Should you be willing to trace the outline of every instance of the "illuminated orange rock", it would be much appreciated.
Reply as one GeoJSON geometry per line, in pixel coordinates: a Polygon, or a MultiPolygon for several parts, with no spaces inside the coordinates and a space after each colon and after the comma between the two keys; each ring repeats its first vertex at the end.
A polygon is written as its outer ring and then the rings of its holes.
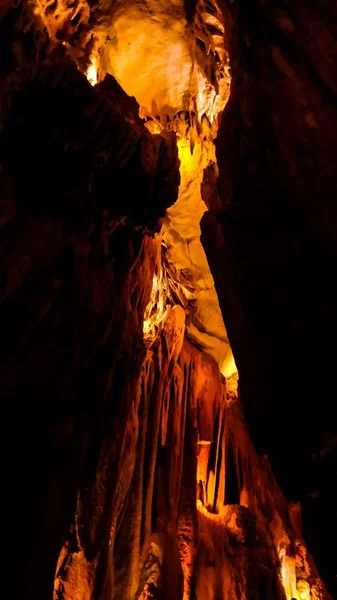
{"type": "MultiPolygon", "coordinates": [[[[190,599],[192,594],[199,600],[211,600],[216,592],[223,600],[262,597],[284,600],[302,600],[306,593],[322,600],[330,598],[307,551],[298,526],[293,524],[294,506],[289,507],[274,479],[267,458],[257,456],[248,435],[238,399],[227,396],[225,382],[214,360],[192,347],[184,337],[184,310],[174,305],[163,319],[143,364],[139,392],[135,397],[133,430],[138,432],[137,446],[129,445],[130,458],[133,462],[129,493],[126,506],[111,529],[109,545],[112,553],[109,565],[112,597],[141,598],[153,597],[190,599]]],[[[66,599],[79,593],[75,567],[70,559],[68,568],[57,582],[57,590],[68,590],[59,597],[66,599]]],[[[95,560],[86,565],[83,576],[86,581],[98,570],[95,560]]],[[[84,516],[78,515],[74,523],[79,527],[84,516]]],[[[99,588],[102,596],[107,590],[99,588]]],[[[84,600],[85,594],[77,596],[84,600]]]]}
{"type": "MultiPolygon", "coordinates": [[[[90,32],[89,22],[81,20],[78,24],[82,34],[77,38],[71,28],[77,25],[77,18],[66,4],[60,2],[55,10],[48,9],[43,3],[36,9],[46,23],[50,35],[62,37],[68,52],[77,62],[93,85],[102,81],[106,73],[112,74],[127,93],[138,100],[140,116],[152,119],[145,123],[152,133],[159,133],[169,128],[177,133],[181,176],[181,184],[177,201],[167,214],[162,232],[167,248],[167,258],[178,270],[188,272],[195,294],[187,294],[186,304],[188,332],[191,340],[200,345],[217,360],[224,375],[230,376],[237,370],[219,306],[213,280],[200,239],[200,219],[207,208],[200,193],[204,169],[216,161],[213,140],[216,134],[218,113],[224,108],[229,96],[230,80],[228,65],[228,57],[224,42],[224,18],[217,3],[197,2],[193,20],[189,19],[183,0],[178,0],[172,4],[154,2],[130,2],[112,4],[109,12],[100,3],[92,11],[97,26],[90,32]],[[55,21],[55,15],[63,15],[55,21]]],[[[87,14],[84,1],[73,11],[84,18],[87,14]]],[[[100,90],[108,87],[105,82],[99,85],[100,90]]]]}
{"type": "MultiPolygon", "coordinates": [[[[258,456],[250,439],[239,396],[236,366],[223,319],[224,315],[240,371],[240,385],[247,415],[256,410],[262,426],[266,424],[253,401],[259,395],[282,415],[282,405],[266,394],[262,374],[269,372],[268,336],[262,336],[264,316],[252,300],[246,306],[241,285],[251,268],[264,262],[256,259],[255,232],[240,226],[261,215],[252,200],[253,182],[268,208],[271,204],[274,177],[255,143],[251,101],[263,121],[254,89],[255,7],[215,1],[135,2],[32,2],[1,6],[0,45],[2,52],[0,134],[2,165],[0,172],[1,286],[1,389],[4,411],[4,438],[14,466],[5,478],[6,518],[12,523],[6,550],[15,560],[18,573],[10,587],[14,598],[68,600],[258,600],[331,600],[302,538],[300,505],[287,503],[273,476],[267,456],[258,456]],[[230,43],[234,75],[233,94],[218,133],[219,171],[213,143],[218,130],[217,116],[228,100],[230,81],[226,43],[230,43]],[[249,308],[260,317],[259,327],[247,327],[249,308]],[[234,204],[232,220],[226,224],[227,201],[234,204]],[[235,221],[237,199],[247,207],[235,221]],[[242,174],[251,176],[249,190],[242,174]],[[14,539],[15,553],[8,549],[14,539]]],[[[283,140],[283,97],[278,102],[264,77],[272,66],[262,60],[261,93],[278,136],[283,140]]],[[[293,38],[292,18],[269,9],[266,2],[260,6],[267,23],[293,38]]],[[[298,79],[279,49],[273,47],[269,59],[292,83],[298,79]]],[[[335,81],[330,64],[317,63],[304,31],[300,35],[322,80],[335,81]]],[[[312,110],[304,119],[313,143],[316,119],[312,110]]],[[[266,421],[270,439],[278,429],[272,418],[266,421]]],[[[286,159],[297,153],[292,144],[286,144],[286,159]]],[[[291,441],[282,430],[282,453],[291,441]]],[[[285,93],[286,116],[293,105],[285,93]]],[[[294,412],[285,413],[290,426],[294,412]]],[[[332,178],[330,163],[323,164],[332,178]]]]}

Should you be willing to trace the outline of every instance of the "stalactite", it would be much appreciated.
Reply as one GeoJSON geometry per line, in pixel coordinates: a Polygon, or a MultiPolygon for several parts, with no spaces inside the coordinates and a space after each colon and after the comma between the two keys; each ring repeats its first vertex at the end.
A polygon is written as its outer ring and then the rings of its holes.
{"type": "MultiPolygon", "coordinates": [[[[267,457],[258,457],[249,438],[237,390],[236,368],[221,314],[213,280],[200,239],[199,220],[206,209],[205,198],[213,209],[219,202],[214,188],[218,174],[214,143],[218,114],[228,99],[230,78],[225,43],[226,25],[217,0],[198,0],[187,28],[183,3],[166,16],[174,34],[181,71],[165,58],[169,85],[158,88],[159,101],[137,89],[145,104],[141,106],[105,71],[118,72],[125,85],[139,84],[135,54],[128,65],[123,61],[129,45],[129,22],[141,33],[143,10],[137,2],[126,21],[116,9],[114,27],[124,35],[114,37],[104,1],[92,11],[85,0],[72,6],[64,0],[52,4],[32,1],[22,10],[16,6],[17,22],[12,25],[15,45],[11,50],[13,73],[4,76],[5,101],[1,108],[1,134],[6,175],[17,183],[13,214],[9,214],[8,241],[5,250],[2,301],[10,316],[14,316],[6,301],[14,295],[23,328],[9,327],[7,367],[3,383],[9,400],[21,367],[20,358],[28,348],[29,365],[44,364],[39,339],[39,327],[48,318],[52,323],[43,338],[42,348],[49,350],[48,334],[62,325],[61,350],[72,349],[72,367],[54,396],[48,387],[57,421],[33,423],[33,433],[53,434],[48,450],[54,460],[68,443],[62,463],[45,483],[40,496],[47,496],[46,522],[41,518],[41,548],[52,537],[52,552],[46,563],[49,568],[60,549],[55,575],[54,600],[144,600],[149,597],[164,600],[293,600],[329,600],[328,596],[302,539],[299,508],[288,506],[274,479],[267,457]],[[43,281],[45,269],[52,271],[43,291],[34,298],[34,285],[25,292],[32,271],[43,281]],[[54,173],[54,165],[70,178],[66,187],[54,173]],[[72,488],[64,520],[62,494],[67,498],[67,486],[72,488]],[[69,393],[71,408],[57,410],[69,393]],[[179,154],[181,182],[179,193],[177,150],[179,154]],[[133,78],[123,75],[131,63],[133,78]],[[53,516],[59,512],[62,532],[53,516]],[[119,42],[125,51],[115,53],[119,42]],[[50,111],[57,126],[50,125],[50,111]],[[36,361],[34,342],[40,351],[36,361]],[[41,164],[41,175],[33,167],[41,164]],[[46,188],[50,195],[45,207],[46,188]]],[[[271,57],[281,71],[292,78],[294,74],[277,47],[272,47],[271,57]]],[[[170,29],[150,18],[160,38],[170,29]]],[[[307,124],[316,128],[312,115],[307,115],[307,124]]],[[[252,40],[245,35],[247,57],[252,40]]],[[[289,21],[281,20],[289,33],[289,21]]]]}

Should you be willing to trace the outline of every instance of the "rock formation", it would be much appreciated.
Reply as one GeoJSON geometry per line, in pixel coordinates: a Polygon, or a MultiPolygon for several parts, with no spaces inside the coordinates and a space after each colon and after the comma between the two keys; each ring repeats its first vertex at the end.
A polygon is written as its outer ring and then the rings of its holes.
{"type": "MultiPolygon", "coordinates": [[[[11,596],[28,600],[332,600],[302,537],[301,504],[286,500],[273,475],[273,469],[293,493],[277,460],[287,443],[301,466],[300,443],[306,453],[311,432],[327,431],[325,455],[331,458],[335,429],[314,429],[310,405],[308,433],[299,432],[301,407],[272,386],[285,375],[283,327],[286,321],[293,336],[294,349],[288,348],[291,366],[299,338],[305,330],[306,316],[291,320],[287,310],[272,329],[273,310],[280,309],[288,292],[296,309],[302,297],[293,285],[298,267],[308,268],[301,278],[307,292],[310,270],[304,260],[305,252],[330,257],[319,280],[333,294],[325,274],[334,263],[335,8],[271,7],[269,2],[179,1],[4,1],[0,7],[1,291],[0,329],[2,342],[0,385],[4,408],[5,516],[12,528],[4,543],[18,573],[11,583],[11,596]],[[294,247],[294,270],[285,252],[294,247]]],[[[329,567],[328,536],[323,555],[329,567]]]]}
{"type": "Polygon", "coordinates": [[[334,550],[337,522],[335,507],[337,497],[331,482],[337,480],[336,434],[337,408],[333,400],[335,381],[335,355],[333,349],[337,330],[335,308],[337,300],[334,279],[336,271],[336,170],[335,166],[337,129],[336,77],[337,71],[337,14],[334,2],[267,2],[227,2],[225,18],[232,79],[231,95],[223,115],[217,140],[219,179],[217,204],[204,220],[203,237],[222,312],[240,374],[241,394],[249,429],[259,453],[267,452],[283,491],[302,503],[304,533],[311,548],[317,547],[316,562],[337,597],[334,550]]]}

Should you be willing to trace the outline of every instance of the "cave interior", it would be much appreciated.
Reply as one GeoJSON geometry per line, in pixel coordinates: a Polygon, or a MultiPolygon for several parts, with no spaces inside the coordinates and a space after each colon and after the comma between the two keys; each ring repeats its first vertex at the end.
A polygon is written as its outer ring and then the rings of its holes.
{"type": "Polygon", "coordinates": [[[3,441],[7,571],[19,571],[10,581],[11,597],[29,600],[332,600],[337,597],[337,421],[336,384],[337,292],[337,4],[332,0],[43,0],[2,0],[0,7],[0,269],[1,398],[4,414],[3,441]]]}

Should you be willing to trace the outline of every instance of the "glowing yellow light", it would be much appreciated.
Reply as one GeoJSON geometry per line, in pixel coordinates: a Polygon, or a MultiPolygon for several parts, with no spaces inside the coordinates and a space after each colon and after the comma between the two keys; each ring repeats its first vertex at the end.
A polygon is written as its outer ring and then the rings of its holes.
{"type": "Polygon", "coordinates": [[[201,160],[199,146],[198,149],[199,151],[192,155],[191,151],[190,142],[188,138],[178,138],[177,142],[179,159],[180,159],[180,171],[183,178],[185,172],[186,173],[190,174],[190,172],[199,169],[201,160]]]}
{"type": "Polygon", "coordinates": [[[323,598],[322,594],[321,583],[319,580],[312,577],[310,565],[307,560],[305,546],[298,540],[296,544],[295,555],[289,555],[285,547],[279,549],[279,556],[281,564],[281,579],[287,600],[308,600],[312,599],[319,600],[323,598]]]}
{"type": "MultiPolygon", "coordinates": [[[[228,379],[229,379],[238,372],[234,357],[232,354],[228,354],[230,355],[224,359],[220,367],[220,370],[223,375],[228,379]]],[[[237,379],[236,381],[236,390],[237,388],[237,379]]],[[[234,382],[234,378],[233,380],[233,384],[234,382]]]]}
{"type": "Polygon", "coordinates": [[[146,128],[153,134],[157,134],[161,133],[162,129],[162,128],[158,122],[154,120],[149,120],[144,123],[146,128]]]}
{"type": "Polygon", "coordinates": [[[279,555],[281,563],[281,579],[286,596],[288,600],[293,600],[291,599],[299,600],[296,585],[296,563],[294,558],[287,555],[286,551],[287,550],[283,549],[279,551],[279,555]]]}
{"type": "Polygon", "coordinates": [[[88,80],[91,85],[96,85],[98,81],[98,77],[97,73],[98,69],[98,61],[97,57],[92,57],[90,60],[90,64],[87,70],[86,75],[86,76],[88,80]]]}
{"type": "Polygon", "coordinates": [[[151,293],[150,300],[145,310],[143,328],[144,339],[153,339],[155,338],[160,325],[167,313],[168,309],[166,306],[166,295],[164,287],[163,272],[160,267],[158,276],[154,273],[151,293]]]}

